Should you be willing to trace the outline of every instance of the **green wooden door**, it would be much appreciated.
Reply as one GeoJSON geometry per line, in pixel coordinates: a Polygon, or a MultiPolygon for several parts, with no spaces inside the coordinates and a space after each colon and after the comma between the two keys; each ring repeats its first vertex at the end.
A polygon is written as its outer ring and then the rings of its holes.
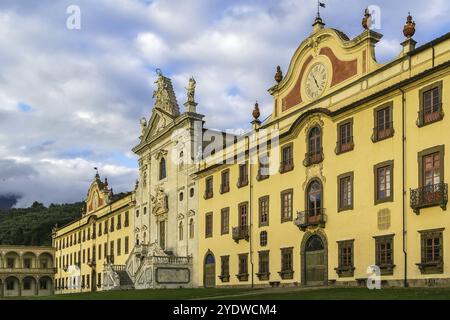
{"type": "Polygon", "coordinates": [[[306,252],[305,256],[306,262],[306,280],[307,284],[322,284],[325,280],[325,273],[326,269],[325,258],[325,250],[316,251],[306,252]]]}
{"type": "Polygon", "coordinates": [[[304,257],[305,261],[305,281],[307,285],[320,285],[325,283],[326,277],[327,266],[326,251],[322,239],[316,235],[312,235],[308,240],[306,244],[304,257]]]}
{"type": "Polygon", "coordinates": [[[211,288],[215,287],[215,260],[213,255],[210,254],[209,253],[205,259],[204,274],[204,287],[207,288],[211,288]]]}

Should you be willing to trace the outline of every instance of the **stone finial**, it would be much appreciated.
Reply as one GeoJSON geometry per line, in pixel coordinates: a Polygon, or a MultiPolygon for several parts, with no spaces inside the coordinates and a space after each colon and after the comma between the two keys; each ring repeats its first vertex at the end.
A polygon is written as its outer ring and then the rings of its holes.
{"type": "Polygon", "coordinates": [[[259,116],[260,118],[260,114],[259,105],[257,101],[254,106],[253,112],[252,113],[254,120],[258,120],[259,116]]]}
{"type": "Polygon", "coordinates": [[[317,16],[312,26],[313,26],[313,33],[315,33],[323,29],[325,25],[325,24],[320,16],[317,16]]]}
{"type": "Polygon", "coordinates": [[[362,20],[362,25],[365,30],[369,30],[371,26],[371,15],[368,8],[367,9],[366,7],[364,16],[362,20]]]}
{"type": "Polygon", "coordinates": [[[281,70],[281,67],[279,66],[277,66],[277,70],[274,78],[277,83],[280,83],[283,79],[283,74],[281,70]]]}
{"type": "Polygon", "coordinates": [[[410,13],[408,13],[407,21],[406,22],[404,26],[403,33],[404,34],[406,38],[412,38],[414,35],[416,31],[415,28],[416,25],[410,13]]]}
{"type": "Polygon", "coordinates": [[[104,183],[105,189],[109,188],[108,187],[108,180],[109,179],[105,178],[104,183]]]}

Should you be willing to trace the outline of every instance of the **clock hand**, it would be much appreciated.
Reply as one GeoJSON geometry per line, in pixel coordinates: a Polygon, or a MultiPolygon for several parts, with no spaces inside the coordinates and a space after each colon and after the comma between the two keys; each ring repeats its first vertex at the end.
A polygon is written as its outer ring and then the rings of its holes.
{"type": "Polygon", "coordinates": [[[319,87],[318,83],[314,75],[312,74],[314,80],[317,87],[318,89],[319,87]]]}

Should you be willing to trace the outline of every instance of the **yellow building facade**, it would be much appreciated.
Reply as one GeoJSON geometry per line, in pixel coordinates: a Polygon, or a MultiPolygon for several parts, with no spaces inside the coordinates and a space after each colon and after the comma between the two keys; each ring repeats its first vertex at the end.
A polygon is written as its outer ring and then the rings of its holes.
{"type": "Polygon", "coordinates": [[[265,123],[260,123],[258,106],[254,111],[253,131],[225,149],[218,148],[202,162],[196,175],[199,183],[199,236],[198,283],[203,287],[305,285],[366,285],[366,279],[380,279],[384,285],[433,285],[448,284],[450,277],[450,247],[446,241],[450,236],[450,218],[447,212],[447,167],[450,163],[445,153],[450,143],[450,119],[445,113],[450,104],[450,34],[446,35],[417,48],[413,38],[415,25],[409,16],[404,30],[405,38],[399,56],[387,64],[378,64],[375,58],[375,48],[382,35],[367,28],[352,40],[336,29],[325,28],[319,16],[314,23],[312,34],[299,45],[284,77],[279,68],[275,77],[277,84],[268,90],[274,99],[274,111],[265,123]],[[263,141],[269,134],[271,138],[265,149],[263,141]]]}
{"type": "Polygon", "coordinates": [[[97,173],[89,189],[85,203],[84,210],[79,219],[65,226],[54,229],[52,239],[55,250],[55,264],[56,268],[55,281],[55,294],[100,291],[110,289],[126,282],[131,285],[130,279],[115,279],[115,277],[127,278],[124,267],[134,244],[133,240],[134,210],[134,196],[132,192],[114,195],[106,179],[102,181],[97,173]]]}

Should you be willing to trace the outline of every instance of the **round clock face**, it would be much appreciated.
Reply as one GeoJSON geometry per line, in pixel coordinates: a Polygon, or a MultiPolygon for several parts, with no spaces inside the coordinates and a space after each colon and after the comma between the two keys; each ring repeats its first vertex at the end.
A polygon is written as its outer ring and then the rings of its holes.
{"type": "Polygon", "coordinates": [[[311,68],[307,76],[305,84],[305,91],[308,97],[313,100],[318,98],[322,95],[325,90],[326,86],[328,82],[328,76],[327,69],[325,65],[321,63],[317,63],[311,68]]]}

